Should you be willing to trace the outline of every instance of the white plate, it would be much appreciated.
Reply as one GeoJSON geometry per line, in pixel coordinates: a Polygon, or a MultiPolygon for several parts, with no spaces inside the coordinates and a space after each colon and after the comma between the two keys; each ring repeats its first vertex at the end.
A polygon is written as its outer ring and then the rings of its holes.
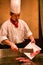
{"type": "Polygon", "coordinates": [[[31,49],[33,49],[33,53],[24,53],[28,58],[33,59],[38,53],[39,55],[39,53],[41,49],[40,47],[35,44],[30,42],[28,45],[27,44],[25,48],[28,49],[26,48],[31,49]]]}

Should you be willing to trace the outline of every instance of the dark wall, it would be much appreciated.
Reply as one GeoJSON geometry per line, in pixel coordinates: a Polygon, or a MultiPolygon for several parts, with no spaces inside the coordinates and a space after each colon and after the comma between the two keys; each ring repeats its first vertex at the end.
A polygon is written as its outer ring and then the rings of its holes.
{"type": "Polygon", "coordinates": [[[43,51],[43,0],[39,0],[39,45],[42,49],[42,53],[43,51]]]}
{"type": "Polygon", "coordinates": [[[42,38],[43,36],[43,0],[40,0],[40,14],[41,24],[42,34],[42,38]]]}

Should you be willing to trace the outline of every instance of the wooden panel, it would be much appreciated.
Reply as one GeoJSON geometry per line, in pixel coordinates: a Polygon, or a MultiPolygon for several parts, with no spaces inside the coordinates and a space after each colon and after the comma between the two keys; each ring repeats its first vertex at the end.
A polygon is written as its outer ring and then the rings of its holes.
{"type": "Polygon", "coordinates": [[[26,21],[31,30],[32,31],[35,38],[39,38],[39,22],[38,18],[39,20],[38,8],[38,0],[22,0],[22,1],[21,14],[21,18],[26,21]]]}

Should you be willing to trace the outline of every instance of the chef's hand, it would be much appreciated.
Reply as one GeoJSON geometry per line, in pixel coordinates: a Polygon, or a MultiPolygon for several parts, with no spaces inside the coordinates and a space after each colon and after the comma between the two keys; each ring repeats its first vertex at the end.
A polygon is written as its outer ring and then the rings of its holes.
{"type": "Polygon", "coordinates": [[[35,43],[35,39],[34,39],[33,35],[30,35],[29,39],[31,40],[31,43],[35,43]]]}
{"type": "Polygon", "coordinates": [[[32,41],[31,39],[31,43],[35,43],[35,42],[34,38],[32,41]]]}
{"type": "Polygon", "coordinates": [[[21,57],[15,59],[18,61],[21,62],[30,62],[31,60],[27,58],[21,57]]]}
{"type": "Polygon", "coordinates": [[[18,47],[14,44],[13,45],[12,43],[11,48],[13,51],[18,51],[18,47]]]}

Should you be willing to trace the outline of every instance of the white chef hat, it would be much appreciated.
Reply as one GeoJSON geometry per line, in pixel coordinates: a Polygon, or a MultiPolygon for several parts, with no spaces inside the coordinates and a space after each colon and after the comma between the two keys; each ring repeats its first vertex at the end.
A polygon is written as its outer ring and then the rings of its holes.
{"type": "Polygon", "coordinates": [[[20,13],[20,10],[21,0],[11,0],[11,11],[12,13],[16,13],[16,14],[20,13]]]}

